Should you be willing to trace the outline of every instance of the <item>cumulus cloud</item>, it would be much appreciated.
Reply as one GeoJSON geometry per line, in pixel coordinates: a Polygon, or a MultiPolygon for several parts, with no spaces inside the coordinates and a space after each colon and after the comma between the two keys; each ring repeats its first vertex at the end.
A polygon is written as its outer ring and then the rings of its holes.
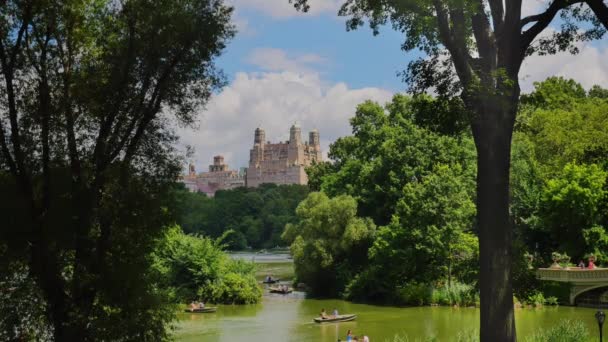
{"type": "Polygon", "coordinates": [[[596,84],[600,85],[604,87],[608,87],[608,48],[607,44],[596,45],[579,43],[579,48],[580,52],[576,55],[564,52],[548,56],[532,56],[527,58],[522,66],[520,73],[520,82],[523,93],[533,90],[533,82],[541,81],[551,76],[562,76],[566,78],[572,78],[583,85],[587,89],[596,84]]]}
{"type": "Polygon", "coordinates": [[[337,138],[351,133],[348,119],[353,116],[357,105],[369,99],[383,103],[388,102],[394,93],[383,89],[373,87],[356,89],[351,88],[345,83],[330,83],[322,79],[319,73],[298,66],[317,63],[320,57],[313,55],[303,55],[292,59],[286,58],[286,63],[282,67],[266,68],[270,72],[237,73],[231,83],[212,99],[205,111],[201,114],[199,128],[195,130],[189,129],[180,131],[181,143],[195,147],[194,161],[199,171],[206,170],[214,155],[223,154],[227,163],[234,168],[248,165],[249,150],[253,144],[254,130],[259,126],[265,129],[267,140],[275,142],[289,140],[289,127],[295,122],[299,122],[302,128],[303,139],[307,140],[309,131],[316,128],[320,131],[322,149],[327,152],[329,144],[337,138]]]}
{"type": "Polygon", "coordinates": [[[289,71],[297,73],[314,73],[317,68],[326,64],[327,62],[325,58],[315,54],[305,54],[290,56],[283,49],[269,48],[258,48],[253,50],[251,54],[247,57],[247,62],[256,66],[265,71],[289,71]]]}
{"type": "MultiPolygon", "coordinates": [[[[238,9],[249,9],[256,10],[275,18],[283,19],[303,15],[301,12],[296,11],[292,4],[289,3],[288,0],[229,0],[228,2],[233,5],[238,9]]],[[[344,0],[309,0],[310,10],[306,15],[332,14],[336,14],[344,0]]]]}

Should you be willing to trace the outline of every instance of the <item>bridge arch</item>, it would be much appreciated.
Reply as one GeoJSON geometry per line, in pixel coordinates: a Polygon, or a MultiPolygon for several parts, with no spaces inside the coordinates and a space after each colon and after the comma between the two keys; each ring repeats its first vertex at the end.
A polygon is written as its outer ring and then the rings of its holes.
{"type": "Polygon", "coordinates": [[[585,286],[584,288],[576,286],[572,290],[572,301],[578,306],[602,307],[603,308],[608,307],[608,284],[600,284],[602,285],[589,286],[585,286]]]}
{"type": "MultiPolygon", "coordinates": [[[[571,268],[542,268],[537,270],[537,277],[542,280],[570,283],[571,287],[569,297],[570,305],[576,305],[578,301],[590,307],[594,295],[599,298],[603,293],[608,291],[608,268],[585,269],[571,268]],[[602,289],[606,287],[606,290],[599,290],[595,294],[596,289],[602,289]],[[587,297],[584,300],[581,296],[587,297]]],[[[608,299],[606,299],[605,307],[608,307],[608,299]]],[[[601,306],[605,305],[598,302],[597,305],[601,306]]]]}

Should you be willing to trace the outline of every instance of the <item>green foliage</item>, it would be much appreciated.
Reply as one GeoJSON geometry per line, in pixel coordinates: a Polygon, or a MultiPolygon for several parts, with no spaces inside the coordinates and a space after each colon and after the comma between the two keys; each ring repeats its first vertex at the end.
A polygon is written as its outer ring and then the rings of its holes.
{"type": "Polygon", "coordinates": [[[393,288],[412,281],[426,283],[445,278],[449,282],[456,279],[469,283],[474,283],[477,275],[478,246],[477,237],[471,232],[476,208],[472,202],[471,185],[467,185],[467,177],[462,175],[462,171],[457,165],[452,169],[444,165],[439,165],[435,171],[418,182],[409,183],[403,189],[403,194],[397,205],[397,210],[391,224],[380,229],[369,254],[371,267],[370,271],[374,276],[358,278],[355,281],[373,280],[369,285],[361,284],[353,285],[352,289],[359,288],[358,293],[351,292],[352,296],[362,295],[366,298],[373,294],[379,297],[389,298],[393,288]],[[374,277],[380,277],[385,285],[377,289],[374,277]],[[377,292],[383,289],[390,292],[383,294],[377,292]]]}
{"type": "Polygon", "coordinates": [[[558,244],[558,248],[578,259],[595,247],[603,245],[605,231],[600,225],[606,217],[605,211],[608,192],[605,187],[608,173],[596,165],[585,165],[567,164],[562,173],[558,177],[548,180],[543,191],[539,213],[544,228],[558,244]],[[594,243],[592,247],[588,242],[594,243]]]}
{"type": "Polygon", "coordinates": [[[171,301],[178,303],[185,303],[194,300],[203,300],[207,302],[233,304],[246,304],[257,303],[260,299],[262,294],[255,278],[255,269],[254,264],[239,260],[232,260],[221,249],[219,243],[208,238],[184,235],[179,227],[173,227],[167,233],[155,253],[155,266],[163,276],[163,287],[171,290],[171,301]]]}
{"type": "Polygon", "coordinates": [[[291,243],[290,249],[293,256],[297,281],[306,283],[312,290],[312,295],[336,295],[343,291],[346,285],[356,273],[360,271],[367,262],[367,251],[374,236],[376,227],[369,219],[363,219],[356,216],[357,204],[352,197],[343,195],[330,199],[323,193],[313,192],[298,206],[296,211],[298,222],[294,224],[287,224],[282,238],[291,243]]]}
{"type": "MultiPolygon", "coordinates": [[[[0,245],[7,247],[0,264],[20,265],[10,270],[9,279],[25,277],[23,291],[13,292],[24,302],[35,301],[38,309],[30,311],[32,324],[20,322],[13,330],[29,334],[31,325],[51,327],[52,339],[59,341],[160,341],[169,339],[169,323],[174,317],[173,307],[167,303],[167,294],[158,286],[160,274],[152,268],[152,250],[172,220],[169,187],[178,176],[182,161],[176,149],[175,127],[191,125],[212,94],[224,85],[225,79],[214,63],[235,31],[231,23],[232,9],[221,0],[81,0],[24,2],[11,0],[2,2],[0,27],[1,57],[0,79],[0,193],[16,203],[0,207],[1,216],[14,216],[10,225],[0,224],[0,245]]],[[[42,335],[30,334],[35,340],[42,335]]]]}
{"type": "Polygon", "coordinates": [[[431,304],[448,305],[473,306],[479,303],[479,299],[478,290],[470,285],[456,282],[451,284],[445,284],[436,288],[434,288],[431,297],[431,304]]]}
{"type": "Polygon", "coordinates": [[[357,198],[359,204],[358,211],[359,215],[373,218],[376,224],[383,225],[390,223],[398,202],[403,197],[403,189],[407,184],[414,183],[433,173],[438,163],[451,167],[457,164],[461,167],[460,171],[473,182],[475,173],[474,147],[470,138],[457,138],[440,135],[416,125],[412,120],[417,117],[423,117],[423,113],[419,112],[420,105],[414,100],[402,95],[396,95],[390,103],[384,108],[377,104],[369,101],[358,106],[355,116],[351,120],[353,136],[340,138],[330,146],[329,156],[334,162],[333,167],[325,171],[320,188],[331,196],[346,194],[357,198]]]}
{"type": "Polygon", "coordinates": [[[524,341],[529,342],[580,342],[589,341],[590,335],[585,325],[582,321],[574,320],[561,320],[557,325],[547,330],[538,332],[524,341]]]}
{"type": "Polygon", "coordinates": [[[308,193],[308,187],[300,185],[284,185],[264,184],[257,188],[241,188],[218,191],[213,198],[208,198],[204,193],[191,193],[182,188],[176,188],[174,195],[179,203],[177,221],[187,233],[201,234],[215,238],[219,238],[226,243],[226,248],[233,250],[241,250],[247,247],[260,248],[271,248],[277,246],[284,246],[285,242],[280,238],[286,224],[296,222],[295,209],[308,193]]]}

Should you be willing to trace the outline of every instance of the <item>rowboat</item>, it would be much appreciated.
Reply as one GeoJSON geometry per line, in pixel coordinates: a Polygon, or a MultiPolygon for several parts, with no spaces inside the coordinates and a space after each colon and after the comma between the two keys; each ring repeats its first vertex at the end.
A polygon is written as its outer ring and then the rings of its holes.
{"type": "Polygon", "coordinates": [[[217,311],[217,307],[204,307],[206,308],[189,309],[185,309],[185,312],[190,313],[212,313],[217,311]]]}
{"type": "Polygon", "coordinates": [[[288,294],[294,291],[291,289],[286,289],[288,290],[277,288],[272,288],[272,286],[269,290],[270,293],[287,294],[288,294]]]}
{"type": "Polygon", "coordinates": [[[320,318],[314,318],[314,322],[319,323],[331,323],[344,322],[351,321],[355,320],[356,316],[355,314],[348,314],[346,315],[340,315],[333,317],[324,319],[319,317],[320,318]]]}
{"type": "Polygon", "coordinates": [[[273,284],[279,282],[279,279],[275,279],[267,280],[266,279],[262,282],[265,284],[273,284]]]}

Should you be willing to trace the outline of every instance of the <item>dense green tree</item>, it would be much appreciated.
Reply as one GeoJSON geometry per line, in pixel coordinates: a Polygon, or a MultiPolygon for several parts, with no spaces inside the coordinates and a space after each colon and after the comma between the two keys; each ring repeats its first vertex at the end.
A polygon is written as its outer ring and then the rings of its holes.
{"type": "Polygon", "coordinates": [[[247,247],[260,248],[267,248],[286,245],[281,238],[285,225],[296,221],[295,210],[300,201],[304,199],[308,193],[308,187],[300,185],[285,185],[263,184],[257,188],[241,188],[218,191],[213,198],[208,198],[204,193],[190,193],[183,187],[177,187],[173,193],[177,203],[178,224],[183,225],[185,232],[206,235],[214,238],[218,238],[228,231],[232,231],[227,238],[227,248],[240,250],[247,247]]]}
{"type": "Polygon", "coordinates": [[[154,253],[155,267],[162,276],[161,287],[169,291],[171,300],[178,303],[185,303],[195,300],[202,300],[206,302],[230,304],[248,304],[257,303],[261,298],[262,293],[255,278],[255,268],[253,264],[245,261],[231,259],[221,248],[221,242],[215,241],[208,238],[184,235],[179,227],[174,227],[167,232],[154,253]]]}
{"type": "Polygon", "coordinates": [[[387,104],[386,109],[373,102],[366,102],[358,106],[355,116],[351,120],[353,135],[339,139],[330,146],[329,158],[335,162],[322,178],[321,189],[331,196],[347,194],[357,198],[359,205],[359,215],[371,217],[377,225],[385,225],[390,222],[398,202],[403,195],[403,188],[409,184],[421,179],[433,172],[437,164],[453,165],[457,164],[462,166],[462,170],[472,178],[474,174],[474,151],[471,139],[466,137],[450,137],[434,133],[415,124],[411,118],[417,116],[410,112],[415,109],[407,104],[411,99],[402,95],[396,95],[391,103],[387,104]]]}
{"type": "MultiPolygon", "coordinates": [[[[479,230],[480,251],[481,341],[516,341],[512,293],[511,273],[513,230],[510,223],[509,202],[510,158],[511,140],[520,97],[519,72],[526,57],[534,54],[545,55],[563,51],[578,52],[575,41],[600,39],[608,27],[608,6],[603,0],[587,0],[575,1],[553,0],[538,14],[522,16],[522,0],[507,1],[487,0],[453,1],[429,0],[414,1],[394,0],[345,0],[338,14],[349,17],[346,28],[355,29],[368,22],[375,34],[384,25],[390,22],[395,30],[402,32],[406,38],[402,48],[406,51],[421,50],[425,55],[408,65],[404,78],[416,92],[433,88],[440,94],[459,94],[468,113],[478,157],[477,196],[477,218],[479,230]],[[561,14],[562,28],[542,36],[559,12],[561,14]]],[[[308,11],[308,0],[287,0],[298,9],[308,11]]]]}
{"type": "Polygon", "coordinates": [[[351,297],[385,300],[393,297],[397,289],[409,283],[425,283],[430,284],[442,281],[450,284],[454,281],[474,283],[478,267],[478,242],[473,230],[475,210],[473,188],[474,179],[468,175],[457,165],[452,167],[438,164],[433,171],[415,182],[411,182],[404,186],[392,222],[387,226],[380,228],[370,251],[370,271],[356,280],[359,284],[351,285],[351,297]],[[377,285],[377,279],[381,279],[382,286],[377,285]]]}
{"type": "Polygon", "coordinates": [[[376,227],[370,219],[356,217],[357,203],[352,197],[344,195],[330,199],[324,193],[314,192],[301,202],[296,211],[298,219],[297,223],[287,225],[282,237],[291,244],[290,248],[293,256],[297,281],[306,283],[311,289],[311,294],[322,296],[339,294],[356,273],[361,271],[363,267],[367,262],[367,251],[373,239],[376,227]]]}
{"type": "Polygon", "coordinates": [[[16,211],[10,213],[18,224],[1,225],[0,234],[6,250],[0,262],[20,266],[14,269],[25,273],[44,318],[55,341],[138,340],[168,340],[167,323],[174,315],[163,306],[164,300],[156,287],[158,274],[151,271],[150,251],[171,220],[169,186],[178,177],[180,161],[174,147],[173,126],[193,124],[197,110],[225,82],[213,62],[234,32],[230,20],[232,9],[219,0],[124,0],[70,0],[66,1],[3,1],[0,11],[0,177],[8,177],[4,194],[15,202],[16,211]]]}
{"type": "Polygon", "coordinates": [[[567,164],[560,175],[555,178],[548,180],[542,194],[539,210],[542,230],[551,236],[553,243],[554,250],[565,252],[570,256],[579,259],[583,258],[586,254],[595,250],[599,253],[598,257],[604,258],[605,254],[599,247],[605,244],[605,231],[603,225],[607,223],[608,195],[606,184],[608,173],[596,165],[585,165],[567,164]]]}

